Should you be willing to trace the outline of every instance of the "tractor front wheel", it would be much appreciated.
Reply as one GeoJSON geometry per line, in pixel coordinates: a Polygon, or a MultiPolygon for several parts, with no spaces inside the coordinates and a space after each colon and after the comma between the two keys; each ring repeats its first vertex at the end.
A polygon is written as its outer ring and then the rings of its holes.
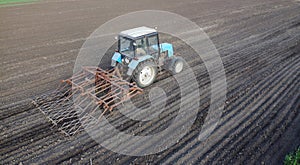
{"type": "Polygon", "coordinates": [[[184,60],[180,57],[174,57],[173,59],[172,57],[171,64],[169,67],[169,69],[173,75],[180,73],[183,69],[184,65],[184,60]]]}
{"type": "Polygon", "coordinates": [[[157,75],[157,65],[151,60],[146,60],[148,61],[141,62],[134,71],[133,75],[135,80],[135,81],[139,87],[143,88],[148,86],[152,84],[154,82],[157,75]]]}

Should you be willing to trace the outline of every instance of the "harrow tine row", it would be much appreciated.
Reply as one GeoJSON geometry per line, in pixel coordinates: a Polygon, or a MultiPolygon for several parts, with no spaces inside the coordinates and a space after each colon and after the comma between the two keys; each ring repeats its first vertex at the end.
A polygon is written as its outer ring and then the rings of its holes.
{"type": "Polygon", "coordinates": [[[58,89],[48,94],[39,97],[32,101],[40,111],[60,130],[67,135],[71,136],[81,131],[85,128],[95,125],[100,118],[109,111],[111,111],[129,99],[143,92],[135,83],[128,82],[115,74],[115,70],[105,70],[95,67],[83,67],[79,73],[73,75],[70,79],[64,80],[62,82],[58,89]]]}

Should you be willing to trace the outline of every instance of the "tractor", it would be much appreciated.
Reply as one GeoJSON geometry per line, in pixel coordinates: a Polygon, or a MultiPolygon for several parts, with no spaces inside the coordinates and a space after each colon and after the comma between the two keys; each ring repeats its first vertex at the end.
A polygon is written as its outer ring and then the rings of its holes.
{"type": "Polygon", "coordinates": [[[118,40],[118,47],[112,57],[111,61],[111,65],[117,72],[121,76],[128,81],[134,81],[139,87],[144,88],[150,85],[156,80],[157,74],[163,70],[169,71],[170,73],[175,74],[180,73],[183,69],[184,62],[182,58],[174,55],[173,45],[169,43],[159,43],[159,34],[155,29],[142,26],[142,27],[135,28],[127,30],[120,32],[117,38],[118,40]]]}

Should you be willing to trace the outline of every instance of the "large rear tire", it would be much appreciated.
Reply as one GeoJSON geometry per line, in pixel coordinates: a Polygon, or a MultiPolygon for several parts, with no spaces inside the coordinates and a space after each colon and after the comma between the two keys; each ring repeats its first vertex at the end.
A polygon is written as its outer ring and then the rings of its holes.
{"type": "Polygon", "coordinates": [[[157,74],[158,70],[157,69],[157,65],[151,60],[147,60],[142,62],[141,62],[134,71],[133,74],[134,79],[138,86],[142,88],[146,87],[150,85],[155,81],[157,74]]]}

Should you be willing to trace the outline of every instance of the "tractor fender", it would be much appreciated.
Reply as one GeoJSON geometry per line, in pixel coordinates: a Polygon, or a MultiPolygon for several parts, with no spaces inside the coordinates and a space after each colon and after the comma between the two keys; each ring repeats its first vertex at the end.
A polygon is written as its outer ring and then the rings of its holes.
{"type": "Polygon", "coordinates": [[[111,66],[114,67],[116,66],[116,62],[121,63],[122,63],[122,58],[120,53],[116,52],[115,52],[111,60],[111,66]]]}
{"type": "Polygon", "coordinates": [[[172,57],[174,55],[173,50],[173,45],[169,43],[162,43],[161,45],[160,43],[161,52],[163,52],[167,51],[168,53],[168,57],[172,57]]]}
{"type": "Polygon", "coordinates": [[[131,76],[133,72],[139,64],[140,63],[149,59],[155,59],[150,55],[147,55],[140,57],[137,59],[132,59],[128,66],[128,68],[127,75],[131,76]]]}

